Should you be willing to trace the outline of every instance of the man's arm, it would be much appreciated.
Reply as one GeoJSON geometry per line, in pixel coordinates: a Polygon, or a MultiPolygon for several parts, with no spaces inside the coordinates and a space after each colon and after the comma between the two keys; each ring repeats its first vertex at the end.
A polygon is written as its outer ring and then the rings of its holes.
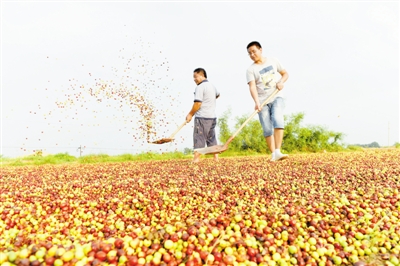
{"type": "Polygon", "coordinates": [[[202,102],[194,102],[192,108],[189,113],[186,117],[186,121],[188,124],[191,120],[194,114],[200,109],[202,102]]]}
{"type": "Polygon", "coordinates": [[[253,80],[248,83],[249,87],[250,93],[254,101],[255,105],[255,110],[261,111],[260,102],[259,102],[257,90],[255,81],[253,80]]]}
{"type": "Polygon", "coordinates": [[[281,74],[281,78],[279,82],[278,80],[276,87],[278,88],[276,89],[282,90],[284,86],[284,84],[287,80],[289,76],[288,75],[287,71],[285,70],[281,70],[279,73],[281,74]]]}

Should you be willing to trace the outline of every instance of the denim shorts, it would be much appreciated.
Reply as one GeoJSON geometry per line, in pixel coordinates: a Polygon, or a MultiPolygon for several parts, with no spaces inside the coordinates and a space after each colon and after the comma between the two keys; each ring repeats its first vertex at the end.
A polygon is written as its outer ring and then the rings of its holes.
{"type": "Polygon", "coordinates": [[[215,131],[217,120],[216,118],[203,118],[195,117],[194,122],[194,130],[193,137],[194,145],[194,149],[203,148],[204,148],[207,143],[207,147],[217,145],[217,141],[215,131]]]}
{"type": "Polygon", "coordinates": [[[259,113],[258,112],[259,120],[263,129],[264,138],[273,135],[274,128],[279,128],[283,129],[284,127],[284,116],[283,112],[285,105],[285,101],[282,97],[278,97],[274,99],[274,101],[264,106],[260,112],[259,113]]]}

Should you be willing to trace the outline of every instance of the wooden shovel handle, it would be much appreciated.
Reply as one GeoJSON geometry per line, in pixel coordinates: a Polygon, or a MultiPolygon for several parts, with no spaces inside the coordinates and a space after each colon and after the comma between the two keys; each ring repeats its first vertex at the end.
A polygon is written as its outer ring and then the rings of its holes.
{"type": "Polygon", "coordinates": [[[187,124],[186,120],[182,125],[181,124],[175,132],[173,132],[173,133],[170,137],[172,140],[176,134],[187,124]]]}
{"type": "MultiPolygon", "coordinates": [[[[250,116],[239,128],[228,140],[225,144],[226,145],[228,145],[237,135],[243,128],[258,112],[258,110],[255,110],[250,116]]],[[[261,105],[260,107],[263,108],[279,91],[280,90],[276,89],[261,105]]]]}

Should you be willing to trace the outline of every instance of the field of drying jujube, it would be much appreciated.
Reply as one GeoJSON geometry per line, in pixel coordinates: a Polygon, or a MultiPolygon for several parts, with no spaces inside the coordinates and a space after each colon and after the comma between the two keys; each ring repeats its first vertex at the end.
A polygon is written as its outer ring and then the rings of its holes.
{"type": "Polygon", "coordinates": [[[287,160],[271,163],[267,156],[222,158],[216,163],[210,157],[197,164],[192,164],[189,159],[139,162],[2,167],[0,185],[0,265],[205,265],[400,265],[400,149],[387,149],[356,152],[307,154],[291,155],[287,160]]]}

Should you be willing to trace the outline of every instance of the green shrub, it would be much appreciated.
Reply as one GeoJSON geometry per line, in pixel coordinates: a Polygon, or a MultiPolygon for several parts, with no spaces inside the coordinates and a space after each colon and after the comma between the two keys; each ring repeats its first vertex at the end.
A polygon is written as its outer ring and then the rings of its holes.
{"type": "MultiPolygon", "coordinates": [[[[304,115],[303,113],[298,113],[289,116],[285,116],[285,127],[282,148],[283,151],[292,153],[295,152],[307,152],[330,151],[340,151],[344,149],[344,145],[340,143],[344,135],[341,133],[331,131],[321,126],[309,126],[305,127],[301,125],[304,115]]],[[[239,152],[247,151],[259,153],[269,152],[266,144],[261,125],[256,118],[247,123],[229,145],[229,147],[232,151],[239,152]]],[[[228,140],[231,135],[244,123],[249,116],[245,115],[240,117],[236,117],[236,122],[233,130],[230,130],[228,123],[228,119],[231,115],[231,112],[229,108],[218,120],[218,125],[220,129],[220,133],[219,140],[224,143],[228,140]]]]}
{"type": "Polygon", "coordinates": [[[68,154],[69,153],[59,153],[54,155],[53,155],[55,159],[56,159],[62,162],[72,162],[77,160],[77,158],[73,156],[68,154]]]}
{"type": "Polygon", "coordinates": [[[135,160],[135,156],[131,154],[124,154],[116,156],[118,161],[131,161],[135,160]]]}
{"type": "Polygon", "coordinates": [[[348,145],[347,148],[348,150],[353,151],[358,151],[363,150],[363,148],[359,146],[355,145],[348,145]]]}
{"type": "Polygon", "coordinates": [[[78,161],[81,163],[97,163],[110,161],[110,156],[106,154],[90,154],[88,155],[87,155],[80,157],[78,161]]]}

